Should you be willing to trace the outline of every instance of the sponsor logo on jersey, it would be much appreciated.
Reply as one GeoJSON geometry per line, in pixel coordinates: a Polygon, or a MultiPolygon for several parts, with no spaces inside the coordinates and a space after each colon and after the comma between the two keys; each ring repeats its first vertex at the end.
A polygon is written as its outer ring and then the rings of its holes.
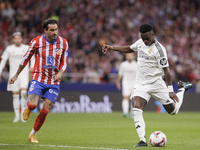
{"type": "Polygon", "coordinates": [[[48,56],[47,59],[47,64],[49,65],[53,65],[54,63],[54,57],[52,56],[48,56]]]}
{"type": "Polygon", "coordinates": [[[47,59],[47,65],[43,65],[44,68],[47,69],[56,69],[58,67],[53,65],[55,60],[54,61],[54,57],[52,56],[48,56],[47,59]]]}
{"type": "Polygon", "coordinates": [[[49,93],[52,93],[58,96],[58,93],[55,91],[51,89],[49,89],[49,93]]]}
{"type": "Polygon", "coordinates": [[[138,58],[150,59],[148,58],[150,58],[145,52],[141,51],[139,51],[138,54],[138,58]]]}

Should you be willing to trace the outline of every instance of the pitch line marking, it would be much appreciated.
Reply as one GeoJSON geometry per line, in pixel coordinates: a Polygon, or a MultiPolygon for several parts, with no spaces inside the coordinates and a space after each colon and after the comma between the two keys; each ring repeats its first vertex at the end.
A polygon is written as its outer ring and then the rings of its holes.
{"type": "Polygon", "coordinates": [[[34,144],[36,145],[28,144],[6,144],[0,143],[0,145],[5,146],[19,146],[19,145],[23,146],[27,146],[42,147],[56,147],[67,148],[71,148],[86,149],[95,149],[110,150],[130,150],[128,149],[117,149],[111,148],[97,147],[89,147],[75,146],[69,146],[65,145],[67,146],[61,145],[46,145],[34,144]]]}

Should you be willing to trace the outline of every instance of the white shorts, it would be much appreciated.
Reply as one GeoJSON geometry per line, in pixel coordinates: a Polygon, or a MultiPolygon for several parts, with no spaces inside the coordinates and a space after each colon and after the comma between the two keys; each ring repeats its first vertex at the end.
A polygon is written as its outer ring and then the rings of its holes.
{"type": "Polygon", "coordinates": [[[135,87],[127,86],[123,86],[122,89],[122,95],[125,96],[130,96],[132,92],[132,91],[134,88],[135,87]]]}
{"type": "Polygon", "coordinates": [[[167,87],[164,81],[161,79],[162,80],[157,80],[157,81],[151,84],[142,85],[136,84],[133,91],[132,90],[131,98],[130,96],[131,100],[134,96],[138,96],[146,100],[147,102],[148,103],[151,97],[151,96],[162,104],[165,105],[167,105],[174,102],[169,96],[168,88],[167,87]]]}
{"type": "Polygon", "coordinates": [[[28,88],[29,78],[28,77],[24,77],[22,78],[18,78],[15,82],[14,84],[9,84],[8,82],[7,87],[7,91],[11,91],[15,92],[20,91],[21,88],[26,88],[27,89],[28,88]]]}

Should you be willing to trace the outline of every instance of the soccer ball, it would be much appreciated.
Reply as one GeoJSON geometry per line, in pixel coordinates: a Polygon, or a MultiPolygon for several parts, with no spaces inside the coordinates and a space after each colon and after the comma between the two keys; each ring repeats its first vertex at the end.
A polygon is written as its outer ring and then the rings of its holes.
{"type": "Polygon", "coordinates": [[[167,141],[166,135],[164,133],[160,131],[156,131],[154,132],[150,135],[150,136],[149,140],[151,145],[157,147],[161,147],[165,146],[165,145],[167,141]]]}

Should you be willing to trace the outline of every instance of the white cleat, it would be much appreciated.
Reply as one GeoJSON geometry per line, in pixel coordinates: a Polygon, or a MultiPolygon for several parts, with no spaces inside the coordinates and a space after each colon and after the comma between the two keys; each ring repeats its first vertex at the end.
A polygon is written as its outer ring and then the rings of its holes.
{"type": "Polygon", "coordinates": [[[15,117],[13,121],[13,123],[20,122],[20,118],[19,117],[15,117]]]}

